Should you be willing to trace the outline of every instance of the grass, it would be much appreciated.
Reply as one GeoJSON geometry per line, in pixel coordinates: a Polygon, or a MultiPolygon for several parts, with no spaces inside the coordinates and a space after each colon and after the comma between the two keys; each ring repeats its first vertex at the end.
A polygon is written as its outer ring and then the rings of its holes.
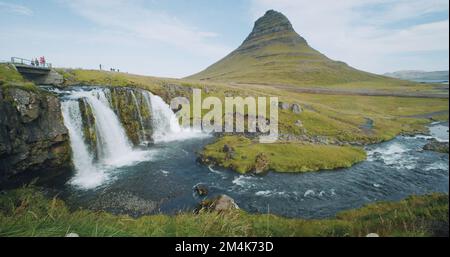
{"type": "Polygon", "coordinates": [[[276,172],[305,172],[323,170],[329,170],[339,168],[349,167],[358,162],[365,160],[366,156],[364,150],[354,147],[327,145],[320,145],[292,143],[261,144],[244,137],[232,136],[226,136],[216,140],[218,141],[205,147],[201,154],[202,158],[212,163],[220,166],[232,169],[240,173],[246,173],[254,170],[256,158],[259,154],[263,154],[268,157],[269,169],[276,172]],[[234,154],[231,158],[223,151],[225,144],[234,149],[234,154]]]}
{"type": "Polygon", "coordinates": [[[0,87],[4,89],[13,88],[19,88],[28,91],[33,91],[35,92],[39,89],[35,86],[35,84],[24,79],[20,73],[15,69],[15,67],[9,64],[0,64],[0,87]]]}
{"type": "Polygon", "coordinates": [[[334,218],[315,220],[294,219],[282,217],[270,214],[250,214],[240,210],[219,213],[213,212],[200,212],[200,214],[182,213],[173,216],[163,215],[144,216],[136,219],[128,216],[118,216],[103,212],[96,212],[81,209],[71,211],[62,200],[55,198],[47,198],[39,189],[32,187],[28,187],[5,192],[0,197],[0,236],[63,236],[71,232],[87,237],[136,236],[241,236],[245,237],[260,236],[264,237],[281,236],[323,237],[328,236],[344,237],[353,236],[364,236],[370,233],[377,233],[381,236],[448,236],[448,195],[436,194],[425,196],[413,196],[399,202],[386,202],[371,204],[356,210],[351,210],[340,213],[334,218]]]}

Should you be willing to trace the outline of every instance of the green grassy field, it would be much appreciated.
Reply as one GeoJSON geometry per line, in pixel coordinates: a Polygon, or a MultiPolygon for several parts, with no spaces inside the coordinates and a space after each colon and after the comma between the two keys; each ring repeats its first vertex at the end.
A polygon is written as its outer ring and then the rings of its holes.
{"type": "Polygon", "coordinates": [[[258,236],[266,237],[277,236],[338,236],[342,237],[355,236],[364,236],[370,233],[377,233],[381,236],[448,236],[448,195],[435,194],[426,196],[414,196],[399,202],[385,202],[368,205],[359,209],[338,213],[335,218],[316,220],[290,219],[268,214],[253,215],[240,210],[224,212],[200,212],[200,214],[182,213],[173,216],[163,215],[144,216],[136,219],[126,216],[118,216],[103,212],[95,212],[87,210],[70,210],[63,201],[56,198],[47,198],[39,189],[32,187],[3,192],[0,196],[0,236],[63,236],[69,233],[76,233],[82,236],[94,237],[135,236],[258,236]]]}
{"type": "Polygon", "coordinates": [[[305,172],[349,167],[358,162],[365,160],[366,156],[364,150],[354,147],[348,147],[329,145],[320,145],[293,143],[260,144],[244,137],[231,136],[227,136],[219,139],[214,143],[205,147],[201,154],[204,158],[209,158],[212,164],[232,169],[240,173],[245,173],[254,171],[256,157],[260,154],[267,156],[268,162],[268,169],[277,172],[305,172]],[[234,149],[234,155],[230,158],[223,149],[225,145],[234,149]]]}

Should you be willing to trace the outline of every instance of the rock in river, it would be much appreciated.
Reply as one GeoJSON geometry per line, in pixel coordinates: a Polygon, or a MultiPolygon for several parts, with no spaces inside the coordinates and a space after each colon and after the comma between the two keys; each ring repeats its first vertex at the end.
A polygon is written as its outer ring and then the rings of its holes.
{"type": "Polygon", "coordinates": [[[438,152],[443,153],[449,153],[449,142],[439,142],[439,141],[435,139],[431,139],[424,147],[423,149],[425,150],[438,152]]]}

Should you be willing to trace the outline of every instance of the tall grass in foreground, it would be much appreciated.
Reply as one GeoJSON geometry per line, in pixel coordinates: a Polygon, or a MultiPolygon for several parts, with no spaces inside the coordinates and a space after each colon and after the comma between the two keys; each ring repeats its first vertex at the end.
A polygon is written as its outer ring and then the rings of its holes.
{"type": "Polygon", "coordinates": [[[425,196],[412,196],[405,200],[394,203],[387,202],[372,204],[359,209],[342,212],[332,219],[314,220],[293,219],[285,218],[269,214],[249,214],[241,210],[218,213],[212,212],[201,212],[200,214],[182,213],[173,216],[163,215],[144,216],[136,219],[126,216],[118,216],[103,212],[96,212],[88,210],[82,210],[70,211],[63,201],[56,198],[48,199],[39,189],[32,187],[19,189],[5,192],[0,196],[0,236],[63,236],[71,232],[77,233],[81,236],[196,236],[336,236],[364,236],[369,233],[377,233],[383,236],[448,236],[449,221],[448,216],[448,195],[436,194],[425,196]]]}

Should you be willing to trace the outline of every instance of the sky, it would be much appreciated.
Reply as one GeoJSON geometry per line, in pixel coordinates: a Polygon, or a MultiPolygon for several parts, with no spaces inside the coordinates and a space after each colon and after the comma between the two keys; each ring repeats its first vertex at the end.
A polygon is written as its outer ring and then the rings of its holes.
{"type": "Polygon", "coordinates": [[[335,60],[343,61],[356,68],[378,74],[401,70],[449,70],[449,0],[268,0],[67,0],[0,0],[0,61],[8,60],[13,56],[29,59],[45,55],[47,61],[58,67],[98,69],[100,63],[105,68],[115,68],[125,72],[152,76],[181,78],[199,72],[220,59],[239,46],[252,29],[255,20],[271,8],[284,13],[291,21],[296,31],[308,41],[309,45],[335,60]]]}

